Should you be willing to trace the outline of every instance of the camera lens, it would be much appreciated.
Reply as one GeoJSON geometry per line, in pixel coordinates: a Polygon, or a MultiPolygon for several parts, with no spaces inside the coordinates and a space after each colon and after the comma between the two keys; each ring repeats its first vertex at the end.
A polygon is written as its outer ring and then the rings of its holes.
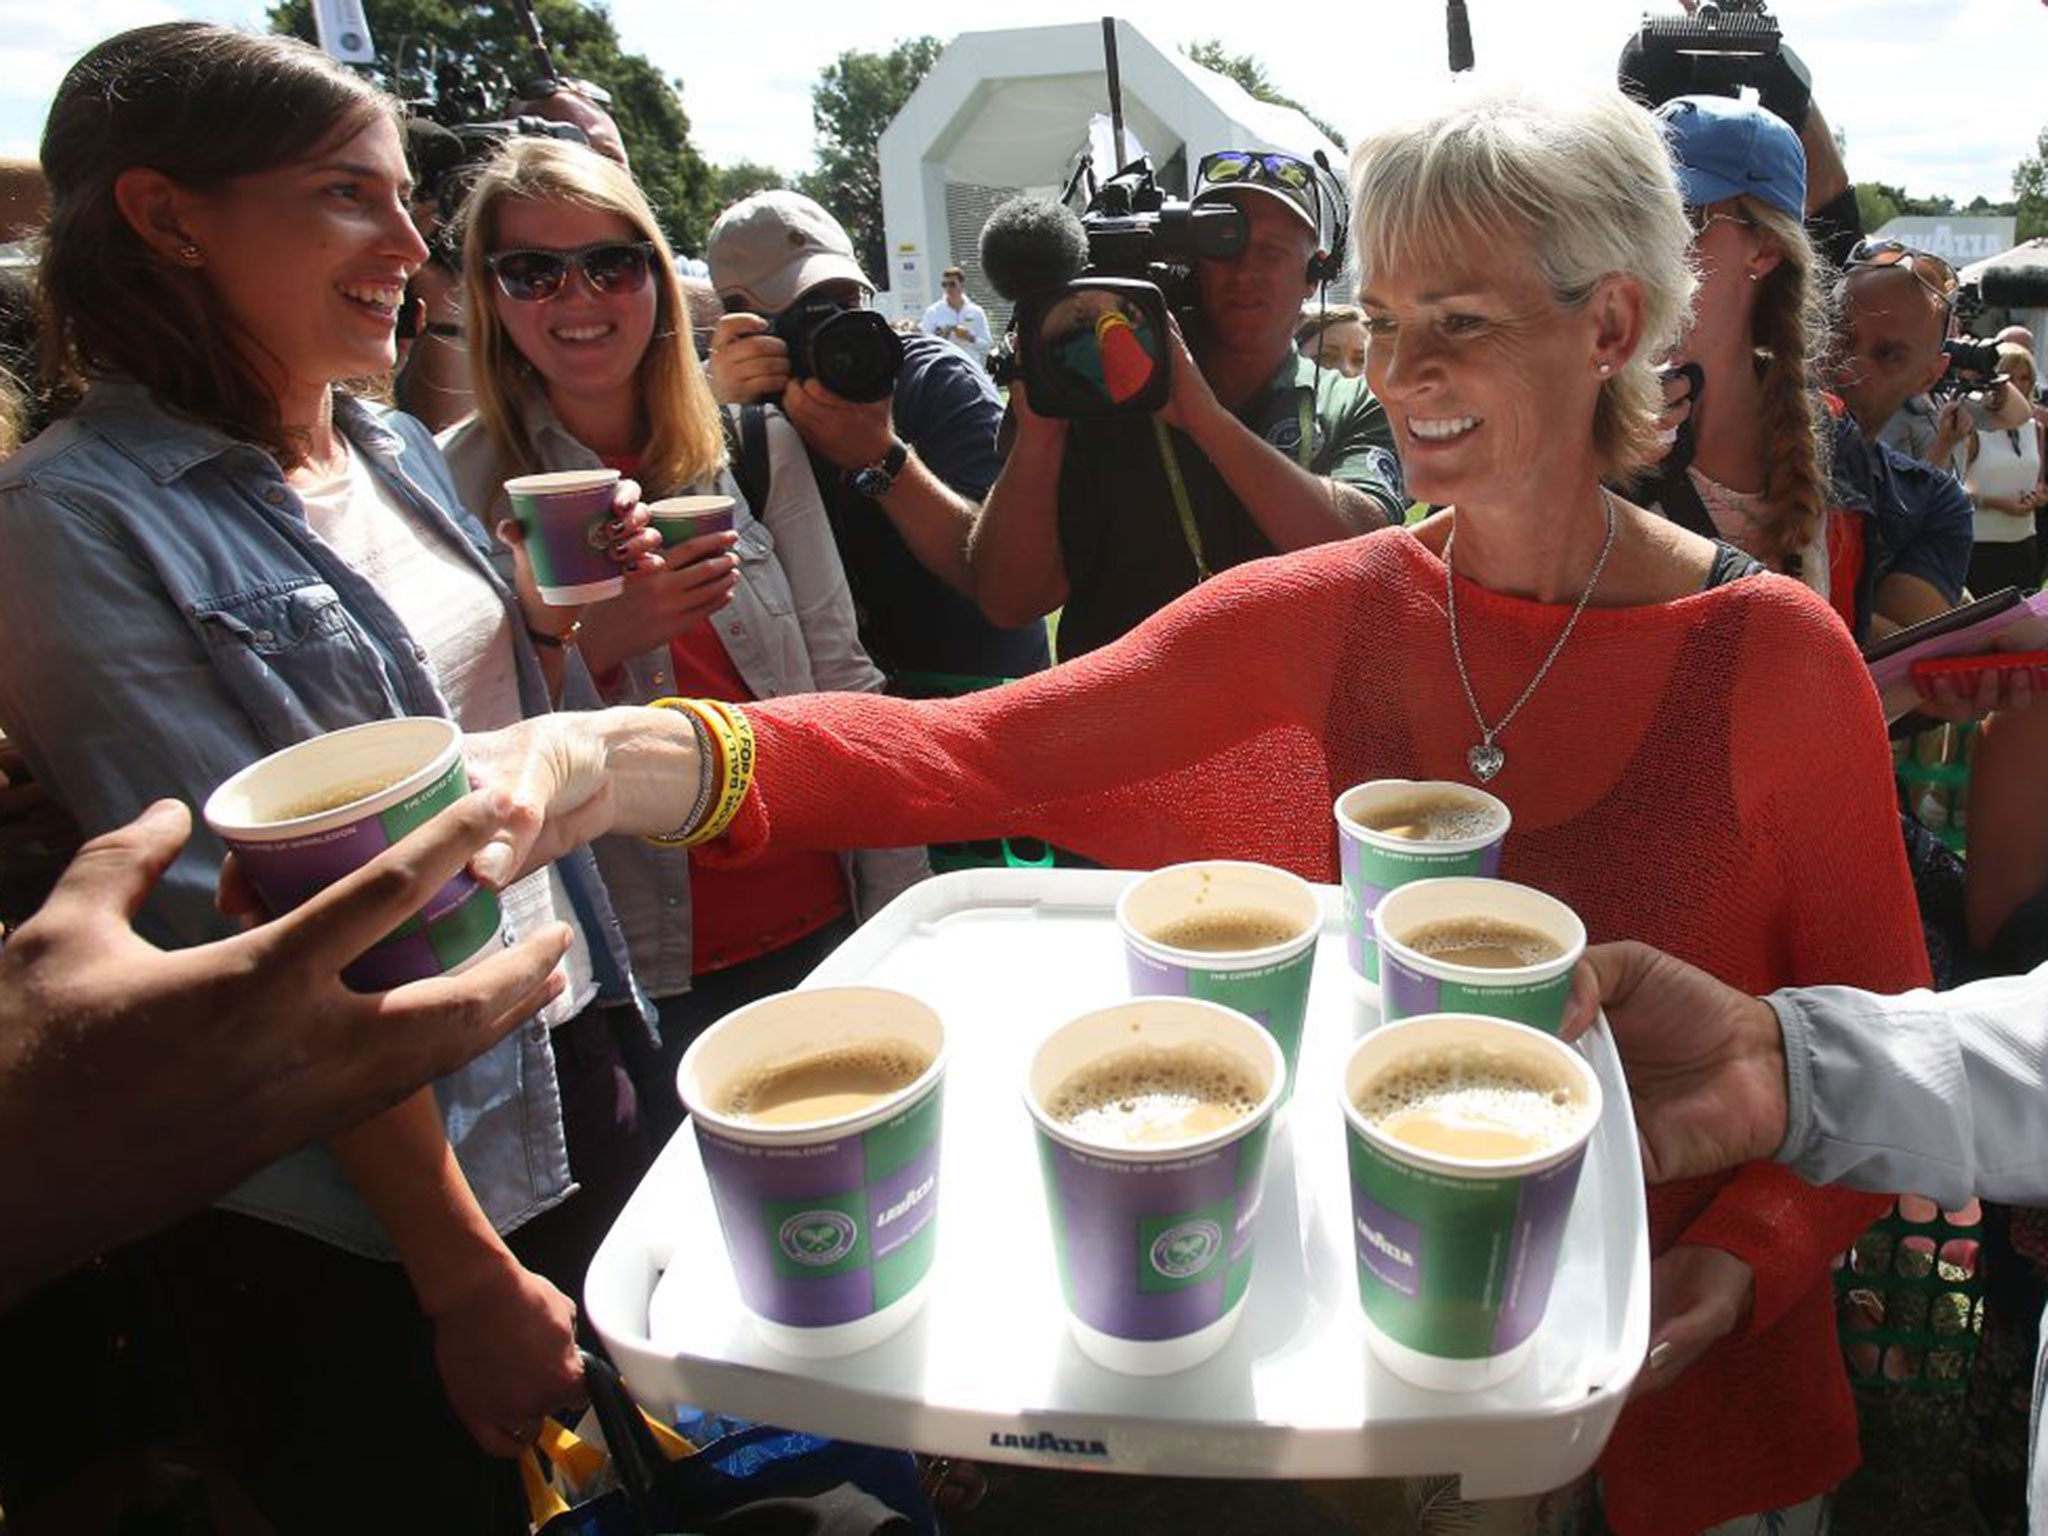
{"type": "Polygon", "coordinates": [[[870,310],[845,310],[822,322],[807,339],[809,371],[829,390],[847,400],[863,404],[889,396],[904,358],[901,340],[882,316],[870,310]]]}

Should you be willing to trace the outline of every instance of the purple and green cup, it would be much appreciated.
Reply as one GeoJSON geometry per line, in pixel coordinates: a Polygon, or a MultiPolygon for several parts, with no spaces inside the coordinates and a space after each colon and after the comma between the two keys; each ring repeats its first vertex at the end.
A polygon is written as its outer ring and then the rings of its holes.
{"type": "Polygon", "coordinates": [[[693,495],[667,498],[647,504],[650,525],[661,535],[663,550],[669,550],[709,533],[729,531],[734,527],[734,498],[721,495],[693,495]]]}
{"type": "Polygon", "coordinates": [[[516,477],[504,483],[514,517],[525,535],[529,561],[543,601],[553,606],[576,606],[616,597],[623,589],[623,573],[609,556],[614,489],[621,477],[617,470],[596,469],[555,472],[516,477]]]}
{"type": "Polygon", "coordinates": [[[1473,876],[1416,881],[1387,895],[1379,905],[1377,922],[1381,964],[1381,1012],[1387,1021],[1434,1013],[1469,1013],[1515,1021],[1555,1035],[1561,1028],[1573,971],[1588,941],[1583,923],[1566,904],[1532,887],[1473,876]],[[1484,935],[1488,927],[1502,933],[1520,932],[1544,941],[1528,952],[1528,964],[1460,964],[1458,948],[1429,945],[1423,935],[1465,932],[1484,935]]]}
{"type": "Polygon", "coordinates": [[[688,1048],[679,1067],[678,1086],[692,1122],[744,1306],[764,1340],[786,1354],[818,1359],[848,1354],[877,1344],[910,1323],[923,1303],[935,1250],[945,1046],[942,1022],[930,1007],[906,994],[872,986],[805,989],[767,997],[723,1017],[688,1048]],[[906,1083],[831,1116],[773,1123],[733,1110],[739,1085],[800,1064],[871,1049],[926,1063],[906,1083]]]}
{"type": "Polygon", "coordinates": [[[1286,1078],[1274,1036],[1243,1015],[1216,1004],[1191,998],[1141,998],[1084,1015],[1056,1029],[1034,1052],[1024,1096],[1035,1126],[1056,1254],[1072,1334],[1086,1357],[1126,1375],[1158,1375],[1188,1369],[1220,1351],[1237,1327],[1252,1274],[1255,1230],[1272,1121],[1286,1078]],[[1185,1139],[1140,1142],[1058,1119],[1051,1108],[1073,1079],[1092,1070],[1121,1070],[1130,1058],[1155,1056],[1200,1067],[1218,1055],[1259,1096],[1218,1129],[1185,1139]]]}
{"type": "Polygon", "coordinates": [[[1283,869],[1251,862],[1211,860],[1164,867],[1133,882],[1120,896],[1115,912],[1124,941],[1131,989],[1134,996],[1184,996],[1212,1001],[1247,1015],[1269,1031],[1280,1045],[1287,1079],[1279,1101],[1284,1108],[1292,1094],[1322,913],[1315,891],[1304,881],[1283,869]],[[1233,935],[1229,925],[1241,918],[1243,927],[1233,935]]]}
{"type": "Polygon", "coordinates": [[[1333,810],[1337,827],[1347,951],[1353,976],[1367,994],[1381,982],[1375,923],[1376,908],[1388,892],[1414,880],[1457,875],[1493,875],[1498,872],[1502,845],[1512,823],[1508,806],[1492,795],[1456,782],[1386,779],[1356,785],[1337,798],[1333,810]],[[1413,810],[1435,803],[1456,807],[1451,823],[1469,816],[1469,835],[1416,837],[1396,830],[1413,810]]]}
{"type": "MultiPolygon", "coordinates": [[[[274,915],[288,911],[364,864],[469,793],[459,730],[452,720],[408,716],[346,728],[285,748],[242,770],[216,788],[203,807],[204,820],[232,851],[261,899],[274,915]]],[[[344,981],[357,991],[380,991],[406,982],[456,971],[499,946],[501,911],[498,896],[464,871],[458,872],[410,919],[344,969],[344,981]]]]}
{"type": "Polygon", "coordinates": [[[1602,1110],[1600,1086],[1585,1058],[1553,1037],[1507,1021],[1447,1013],[1385,1024],[1357,1043],[1343,1076],[1357,1280],[1369,1347],[1386,1367],[1407,1381],[1440,1391],[1480,1391],[1509,1378],[1527,1362],[1547,1307],[1585,1152],[1602,1110]]]}

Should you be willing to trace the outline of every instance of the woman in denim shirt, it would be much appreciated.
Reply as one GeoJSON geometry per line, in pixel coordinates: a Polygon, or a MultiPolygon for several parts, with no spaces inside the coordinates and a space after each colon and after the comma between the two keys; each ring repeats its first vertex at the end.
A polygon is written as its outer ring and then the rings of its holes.
{"type": "MultiPolygon", "coordinates": [[[[611,703],[643,703],[676,693],[744,701],[821,690],[880,691],[885,681],[860,645],[851,596],[800,440],[777,412],[767,415],[771,490],[755,510],[728,472],[719,413],[692,348],[672,257],[641,191],[621,168],[584,148],[545,139],[515,139],[478,176],[465,212],[465,304],[479,414],[442,439],[457,486],[469,508],[490,521],[509,515],[501,483],[513,475],[609,465],[667,493],[715,492],[735,499],[735,532],[705,535],[666,554],[673,571],[635,573],[622,598],[586,609],[580,647],[600,690],[611,703]]],[[[866,915],[927,872],[922,848],[794,855],[742,871],[705,871],[679,851],[653,848],[636,838],[605,838],[596,847],[641,981],[660,1007],[663,1051],[637,1062],[644,1114],[664,1134],[681,1121],[674,1071],[690,1038],[728,1010],[796,984],[866,915]]]]}
{"type": "MultiPolygon", "coordinates": [[[[50,343],[83,396],[67,416],[0,469],[0,618],[12,653],[0,674],[0,722],[90,836],[169,794],[195,803],[238,767],[291,742],[370,718],[435,713],[485,731],[546,710],[561,685],[571,613],[502,585],[424,427],[335,387],[392,366],[394,317],[424,249],[405,213],[409,188],[396,103],[305,45],[191,22],[125,32],[87,53],[59,87],[42,150],[54,201],[41,277],[50,343]]],[[[508,930],[558,934],[561,990],[530,1024],[475,1062],[327,1146],[272,1166],[171,1242],[165,1269],[199,1376],[200,1408],[225,1459],[273,1523],[287,1531],[356,1530],[361,1511],[332,1494],[340,1460],[404,1500],[408,1524],[447,1531],[525,1530],[512,1454],[578,1387],[572,1294],[598,1238],[644,1164],[634,1105],[600,997],[640,1007],[595,867],[582,855],[507,886],[508,930]]],[[[201,831],[140,919],[152,939],[189,944],[224,931],[211,899],[221,847],[201,831]]],[[[655,542],[626,488],[616,558],[631,565],[655,542]]]]}

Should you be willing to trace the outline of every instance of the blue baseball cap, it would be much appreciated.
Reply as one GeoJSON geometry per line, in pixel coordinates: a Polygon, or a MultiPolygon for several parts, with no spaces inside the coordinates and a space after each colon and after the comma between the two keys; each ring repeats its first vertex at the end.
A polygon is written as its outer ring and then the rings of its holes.
{"type": "Polygon", "coordinates": [[[1688,96],[1671,99],[1657,109],[1673,154],[1683,198],[1689,206],[1701,206],[1745,195],[1760,199],[1797,220],[1805,215],[1806,158],[1796,133],[1780,118],[1763,108],[1730,97],[1688,96]]]}

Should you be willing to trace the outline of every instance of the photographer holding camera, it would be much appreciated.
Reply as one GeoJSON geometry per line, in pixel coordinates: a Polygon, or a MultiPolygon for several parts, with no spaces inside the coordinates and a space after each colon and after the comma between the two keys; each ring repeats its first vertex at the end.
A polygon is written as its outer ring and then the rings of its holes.
{"type": "MultiPolygon", "coordinates": [[[[1028,367],[1012,387],[1016,439],[974,529],[968,555],[982,610],[999,624],[1062,609],[1059,653],[1067,659],[1110,642],[1213,573],[1249,560],[1365,533],[1400,521],[1406,504],[1386,417],[1365,384],[1300,356],[1293,342],[1305,298],[1334,275],[1342,248],[1341,219],[1325,200],[1335,179],[1290,155],[1225,150],[1200,161],[1192,212],[1225,202],[1242,214],[1244,239],[1231,255],[1195,254],[1192,305],[1165,340],[1172,388],[1157,412],[1125,411],[1072,421],[1034,411],[1028,367]]],[[[1102,341],[1105,372],[1116,353],[1102,341]]]]}
{"type": "Polygon", "coordinates": [[[966,550],[977,503],[997,476],[995,435],[1002,408],[987,374],[953,344],[927,335],[900,336],[866,305],[874,292],[841,225],[816,202],[790,190],[759,192],[726,210],[713,226],[706,253],[713,283],[729,312],[714,330],[707,363],[714,395],[722,403],[777,400],[805,442],[858,610],[862,644],[886,674],[910,671],[1008,679],[1042,669],[1049,661],[1044,629],[1035,613],[1017,628],[996,628],[976,609],[966,550]]]}
{"type": "Polygon", "coordinates": [[[1910,397],[1933,388],[1950,367],[1943,345],[1959,283],[1946,261],[1891,240],[1870,237],[1851,250],[1842,287],[1835,354],[1826,384],[1843,400],[1867,450],[1867,469],[1881,546],[1881,566],[1872,636],[1935,616],[1957,602],[1969,571],[1974,519],[1969,499],[1953,476],[1936,464],[1947,463],[1952,422],[1968,434],[1969,420],[1960,407],[1940,415],[1935,464],[1905,456],[1878,440],[1882,428],[1910,397]]]}

